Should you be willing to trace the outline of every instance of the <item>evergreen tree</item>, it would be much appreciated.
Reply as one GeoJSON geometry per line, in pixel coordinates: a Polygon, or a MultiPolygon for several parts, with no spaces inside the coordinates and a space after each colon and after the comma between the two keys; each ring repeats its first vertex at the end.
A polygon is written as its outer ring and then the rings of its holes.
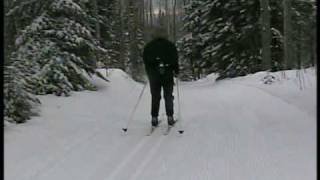
{"type": "Polygon", "coordinates": [[[294,53],[296,58],[296,62],[294,63],[294,67],[297,68],[308,67],[314,64],[315,34],[314,34],[316,27],[316,20],[315,16],[316,12],[316,6],[314,1],[305,1],[293,0],[292,3],[292,38],[294,53]]]}
{"type": "Polygon", "coordinates": [[[14,23],[24,20],[28,20],[21,25],[14,28],[18,34],[14,43],[15,51],[12,51],[6,60],[5,75],[4,94],[5,116],[8,121],[23,122],[29,118],[32,113],[33,106],[40,102],[32,94],[40,94],[55,93],[57,96],[62,94],[69,95],[70,90],[82,90],[87,89],[94,90],[95,88],[90,82],[88,77],[95,73],[102,78],[104,77],[95,70],[95,62],[92,60],[97,52],[105,53],[105,50],[99,46],[92,34],[93,30],[90,27],[90,16],[84,11],[87,2],[72,0],[62,0],[46,1],[48,0],[34,1],[19,1],[8,11],[7,16],[14,19],[14,23]],[[23,17],[18,17],[25,9],[25,13],[23,17]]]}
{"type": "MultiPolygon", "coordinates": [[[[188,51],[184,56],[189,59],[191,69],[194,77],[199,78],[203,74],[214,72],[219,73],[219,79],[229,77],[233,77],[255,72],[260,70],[264,70],[261,64],[261,49],[262,51],[260,13],[260,4],[259,0],[238,1],[234,0],[229,1],[215,0],[200,0],[196,1],[191,1],[185,8],[186,15],[184,18],[184,30],[191,33],[191,38],[183,38],[188,41],[182,43],[188,51]]],[[[274,57],[281,57],[282,41],[281,29],[272,24],[279,19],[271,18],[271,29],[272,37],[271,46],[272,58],[271,69],[279,68],[281,66],[276,62],[282,60],[274,57]]],[[[280,11],[279,7],[271,8],[271,14],[280,11]]],[[[277,4],[273,1],[270,1],[270,5],[277,4]]]]}
{"type": "Polygon", "coordinates": [[[192,35],[190,34],[188,34],[178,40],[176,44],[177,44],[177,48],[179,55],[179,66],[180,72],[179,79],[187,81],[195,79],[194,72],[193,74],[192,59],[193,61],[192,54],[192,42],[190,37],[188,37],[192,35]]]}
{"type": "Polygon", "coordinates": [[[119,4],[119,0],[111,0],[106,3],[102,1],[99,4],[100,9],[101,13],[101,34],[103,40],[102,43],[103,47],[108,50],[108,56],[104,59],[106,60],[104,63],[107,67],[114,68],[124,69],[124,63],[121,59],[120,51],[121,47],[121,39],[123,31],[121,27],[121,18],[119,18],[121,13],[120,11],[119,4]]]}
{"type": "Polygon", "coordinates": [[[180,54],[180,62],[182,70],[182,76],[185,80],[190,79],[196,79],[200,78],[201,72],[204,67],[203,65],[204,63],[203,58],[200,52],[204,47],[202,34],[206,31],[206,27],[201,23],[201,17],[203,13],[204,1],[192,1],[185,6],[185,11],[186,15],[183,19],[184,25],[183,30],[189,33],[183,37],[179,40],[177,44],[179,48],[180,54]]]}
{"type": "Polygon", "coordinates": [[[271,44],[271,59],[272,57],[271,66],[271,71],[278,71],[284,69],[283,62],[284,53],[283,52],[283,10],[282,5],[283,7],[282,1],[272,0],[270,0],[270,4],[271,24],[271,31],[272,35],[271,44]]]}
{"type": "MultiPolygon", "coordinates": [[[[5,0],[5,25],[4,29],[5,35],[5,45],[4,49],[5,53],[4,66],[4,115],[4,120],[17,123],[22,123],[29,119],[34,113],[34,107],[41,102],[32,94],[33,92],[31,88],[32,82],[35,78],[31,75],[36,73],[38,69],[38,65],[33,61],[17,61],[17,58],[9,58],[13,56],[19,57],[16,51],[15,40],[18,32],[32,22],[34,18],[38,16],[43,7],[47,2],[43,0],[41,1],[29,1],[21,0],[11,1],[5,0]]],[[[31,59],[34,53],[24,49],[24,50],[20,57],[23,55],[31,59]]]]}
{"type": "Polygon", "coordinates": [[[96,52],[103,50],[92,35],[91,30],[87,23],[88,16],[83,9],[80,2],[77,3],[70,0],[55,0],[46,7],[42,14],[33,21],[31,25],[27,26],[18,37],[16,43],[18,50],[11,58],[17,61],[31,61],[36,62],[35,68],[39,70],[34,72],[35,78],[34,93],[39,94],[55,93],[59,95],[63,94],[68,95],[71,90],[77,91],[87,89],[94,90],[94,86],[89,81],[85,73],[91,74],[95,73],[95,63],[93,60],[96,52]],[[28,55],[30,51],[33,55],[28,55]]]}
{"type": "Polygon", "coordinates": [[[129,43],[130,48],[130,52],[128,62],[128,67],[129,67],[127,71],[133,78],[134,79],[138,81],[144,81],[143,75],[144,77],[142,54],[144,43],[143,37],[142,30],[141,31],[142,24],[139,19],[138,12],[138,8],[134,1],[130,0],[128,5],[128,9],[127,11],[129,16],[128,21],[129,36],[130,44],[129,43]]]}
{"type": "Polygon", "coordinates": [[[205,5],[211,7],[208,13],[204,14],[203,19],[204,22],[209,25],[209,32],[204,33],[206,46],[202,53],[204,58],[212,71],[219,73],[219,78],[232,77],[243,75],[261,70],[261,54],[260,27],[259,23],[260,11],[259,1],[255,0],[240,1],[231,0],[233,1],[207,1],[205,5]]]}
{"type": "Polygon", "coordinates": [[[27,84],[31,77],[26,77],[23,70],[28,70],[29,66],[20,66],[13,64],[13,65],[4,67],[4,120],[9,122],[22,123],[29,119],[31,115],[36,112],[33,111],[33,107],[41,103],[34,95],[29,92],[32,91],[28,88],[27,84]]]}

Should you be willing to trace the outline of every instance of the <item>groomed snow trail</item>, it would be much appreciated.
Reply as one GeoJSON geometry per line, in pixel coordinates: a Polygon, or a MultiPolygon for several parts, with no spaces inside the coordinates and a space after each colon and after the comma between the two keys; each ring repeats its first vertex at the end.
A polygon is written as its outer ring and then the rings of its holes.
{"type": "MultiPolygon", "coordinates": [[[[42,96],[41,114],[24,124],[5,126],[5,180],[143,180],[207,180],[211,179],[228,180],[316,180],[316,109],[315,105],[316,91],[314,69],[308,69],[306,74],[310,80],[310,84],[301,92],[292,80],[277,82],[271,85],[258,84],[261,74],[217,82],[209,78],[195,82],[181,83],[181,102],[182,118],[179,125],[173,128],[168,136],[163,136],[166,126],[166,121],[159,126],[151,136],[146,136],[150,127],[150,93],[148,87],[143,95],[136,113],[126,135],[121,130],[125,125],[129,115],[143,86],[133,81],[123,72],[115,69],[110,71],[110,84],[94,78],[99,90],[95,92],[74,92],[71,97],[42,96]],[[186,131],[181,136],[177,131],[181,127],[186,131]]],[[[164,104],[162,100],[160,117],[165,120],[164,111],[164,104]]],[[[294,72],[287,72],[288,76],[294,77],[294,72]]]]}

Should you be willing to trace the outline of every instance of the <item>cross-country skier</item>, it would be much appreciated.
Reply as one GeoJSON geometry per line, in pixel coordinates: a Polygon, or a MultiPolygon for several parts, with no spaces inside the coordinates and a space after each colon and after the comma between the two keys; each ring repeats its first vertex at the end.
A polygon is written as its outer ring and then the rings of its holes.
{"type": "Polygon", "coordinates": [[[151,122],[152,126],[157,126],[159,122],[158,119],[159,110],[161,95],[161,89],[163,89],[167,119],[168,121],[168,125],[173,126],[175,122],[173,117],[174,111],[173,99],[174,99],[173,95],[174,75],[176,78],[179,73],[178,57],[178,53],[175,45],[167,39],[166,29],[158,27],[153,29],[152,36],[152,40],[145,45],[143,53],[143,58],[146,70],[150,84],[151,97],[151,114],[152,118],[151,122]]]}

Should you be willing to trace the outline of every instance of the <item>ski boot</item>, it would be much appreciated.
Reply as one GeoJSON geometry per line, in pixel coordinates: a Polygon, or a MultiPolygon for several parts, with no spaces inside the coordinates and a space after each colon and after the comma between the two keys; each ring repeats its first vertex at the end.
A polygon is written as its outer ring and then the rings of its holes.
{"type": "Polygon", "coordinates": [[[168,119],[168,124],[169,126],[173,126],[176,122],[173,117],[174,116],[168,116],[167,121],[168,119]]]}
{"type": "Polygon", "coordinates": [[[156,117],[152,117],[151,123],[153,127],[157,127],[159,123],[158,118],[156,117]]]}

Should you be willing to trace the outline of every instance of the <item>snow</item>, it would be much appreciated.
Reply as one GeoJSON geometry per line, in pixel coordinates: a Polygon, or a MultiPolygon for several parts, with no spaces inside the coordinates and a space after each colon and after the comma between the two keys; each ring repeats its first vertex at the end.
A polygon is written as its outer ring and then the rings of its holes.
{"type": "Polygon", "coordinates": [[[56,0],[53,5],[54,7],[58,9],[62,9],[63,7],[64,6],[65,6],[71,9],[75,10],[82,11],[82,8],[76,3],[72,1],[74,0],[56,0]]]}
{"type": "MultiPolygon", "coordinates": [[[[137,180],[183,180],[187,179],[254,180],[302,180],[316,180],[316,77],[314,67],[299,72],[304,76],[305,84],[301,90],[295,70],[285,72],[287,80],[281,77],[282,72],[270,73],[278,79],[269,85],[262,82],[267,73],[261,72],[243,77],[216,81],[217,76],[212,74],[198,81],[192,82],[180,82],[182,119],[167,137],[162,135],[165,130],[166,122],[162,123],[152,136],[145,136],[149,130],[150,122],[149,112],[150,98],[149,88],[147,87],[126,135],[121,130],[125,125],[129,115],[144,85],[135,82],[126,74],[120,70],[114,69],[108,71],[110,83],[94,77],[93,81],[98,87],[98,91],[73,92],[71,97],[58,97],[51,95],[39,96],[42,103],[40,116],[33,118],[25,124],[15,125],[7,124],[5,128],[5,151],[4,174],[6,180],[68,180],[72,179],[83,180],[137,180]],[[184,129],[185,133],[181,135],[175,132],[180,129],[184,129]]],[[[164,118],[163,103],[160,112],[160,118],[164,118]]],[[[102,74],[106,74],[106,70],[99,70],[102,74]]]]}

